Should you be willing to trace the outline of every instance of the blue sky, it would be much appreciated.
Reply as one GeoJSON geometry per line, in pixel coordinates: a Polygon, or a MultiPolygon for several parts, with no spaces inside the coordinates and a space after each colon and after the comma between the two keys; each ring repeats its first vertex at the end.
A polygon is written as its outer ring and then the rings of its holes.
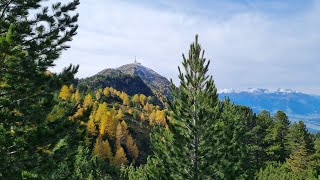
{"type": "Polygon", "coordinates": [[[78,11],[80,13],[78,34],[70,44],[72,48],[65,52],[57,62],[54,71],[59,71],[70,63],[80,65],[78,77],[82,78],[90,76],[105,68],[112,68],[133,62],[135,56],[144,65],[177,82],[177,67],[182,61],[181,53],[188,53],[188,47],[193,40],[195,34],[199,34],[199,40],[206,52],[206,57],[211,60],[210,72],[214,77],[218,89],[227,88],[240,89],[254,87],[274,89],[279,88],[289,88],[308,93],[320,94],[320,26],[320,1],[282,0],[205,0],[201,1],[183,0],[139,0],[135,1],[129,0],[82,0],[78,11]]]}

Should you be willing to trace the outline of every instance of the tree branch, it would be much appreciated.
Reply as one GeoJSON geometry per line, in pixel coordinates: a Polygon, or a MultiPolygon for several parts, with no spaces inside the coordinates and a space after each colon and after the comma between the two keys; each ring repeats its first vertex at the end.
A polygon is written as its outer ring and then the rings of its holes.
{"type": "Polygon", "coordinates": [[[3,18],[6,11],[9,6],[12,2],[14,0],[9,0],[7,3],[7,5],[6,3],[1,13],[0,20],[2,20],[2,18],[3,18]]]}

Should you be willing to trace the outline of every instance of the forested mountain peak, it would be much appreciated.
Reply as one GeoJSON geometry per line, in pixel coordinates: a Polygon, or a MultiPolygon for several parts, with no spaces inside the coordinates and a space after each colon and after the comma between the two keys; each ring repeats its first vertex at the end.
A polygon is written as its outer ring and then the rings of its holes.
{"type": "Polygon", "coordinates": [[[92,87],[100,87],[104,88],[105,87],[110,86],[125,92],[131,95],[140,93],[144,94],[148,96],[156,96],[161,102],[165,102],[167,96],[171,97],[170,85],[170,81],[166,78],[153,70],[149,68],[144,66],[140,63],[134,62],[136,63],[126,64],[117,68],[107,68],[97,73],[96,75],[80,80],[80,84],[84,84],[88,85],[92,87]],[[131,89],[135,89],[134,92],[131,89]],[[121,81],[121,85],[119,84],[121,81]]]}
{"type": "Polygon", "coordinates": [[[110,75],[111,71],[113,73],[119,73],[119,71],[125,74],[131,75],[132,76],[136,76],[140,77],[143,81],[153,92],[156,95],[162,94],[163,95],[170,95],[170,81],[166,78],[153,70],[149,68],[144,66],[140,63],[134,62],[136,63],[127,64],[115,69],[106,69],[98,73],[98,75],[110,75]]]}

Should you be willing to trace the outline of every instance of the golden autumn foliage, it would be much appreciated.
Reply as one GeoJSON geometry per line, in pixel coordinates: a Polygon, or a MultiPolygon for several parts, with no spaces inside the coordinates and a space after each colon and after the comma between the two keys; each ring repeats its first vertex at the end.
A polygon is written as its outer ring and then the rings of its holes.
{"type": "Polygon", "coordinates": [[[74,87],[72,83],[69,87],[70,92],[73,93],[74,93],[74,87]]]}
{"type": "Polygon", "coordinates": [[[134,104],[138,104],[140,102],[140,98],[138,94],[135,94],[132,99],[132,100],[134,104]]]}
{"type": "Polygon", "coordinates": [[[121,141],[125,140],[124,139],[124,136],[121,124],[119,124],[117,125],[116,134],[116,147],[120,146],[121,145],[121,141]]]}
{"type": "MultiPolygon", "coordinates": [[[[84,139],[85,144],[89,147],[93,145],[92,153],[100,158],[118,165],[129,163],[127,157],[134,162],[139,158],[139,149],[130,132],[135,130],[129,128],[125,120],[132,119],[132,122],[136,122],[136,120],[140,120],[139,125],[141,126],[146,124],[142,122],[149,121],[149,125],[153,125],[155,123],[160,123],[166,125],[166,111],[152,104],[151,97],[147,97],[142,94],[137,94],[132,97],[125,93],[109,87],[95,91],[86,91],[90,93],[82,94],[71,86],[64,86],[61,90],[59,97],[62,100],[72,100],[73,103],[76,102],[75,106],[77,107],[74,114],[69,117],[70,120],[80,120],[86,127],[86,133],[84,139]],[[109,105],[104,101],[108,99],[109,105]],[[115,107],[110,108],[111,104],[115,107]],[[120,98],[112,98],[116,96],[120,98]],[[113,146],[115,149],[111,150],[113,146]],[[111,102],[115,100],[115,103],[111,102]]],[[[62,110],[58,109],[52,113],[52,117],[48,117],[48,120],[53,119],[60,114],[64,114],[63,107],[62,110]]]]}
{"type": "Polygon", "coordinates": [[[109,91],[111,96],[114,96],[114,90],[111,86],[109,89],[109,91]]]}
{"type": "Polygon", "coordinates": [[[143,122],[145,122],[146,119],[144,113],[142,112],[140,116],[140,120],[143,122]]]}
{"type": "Polygon", "coordinates": [[[107,139],[104,141],[102,141],[100,152],[100,155],[102,159],[106,159],[110,162],[114,161],[113,160],[113,154],[111,148],[111,147],[108,140],[107,139]]]}
{"type": "Polygon", "coordinates": [[[123,113],[121,109],[119,109],[119,110],[116,117],[118,120],[123,118],[123,113]]]}
{"type": "Polygon", "coordinates": [[[104,140],[104,142],[101,137],[98,137],[96,140],[95,145],[94,143],[93,154],[95,156],[99,156],[100,158],[105,160],[106,159],[110,162],[112,162],[113,158],[113,154],[111,148],[111,147],[108,140],[104,140]]]}
{"type": "Polygon", "coordinates": [[[106,131],[108,135],[111,139],[114,139],[115,137],[117,125],[119,124],[118,119],[116,117],[115,113],[115,109],[112,109],[108,112],[110,112],[110,116],[107,116],[108,120],[107,118],[106,125],[106,131]]]}
{"type": "Polygon", "coordinates": [[[101,95],[100,91],[97,91],[96,94],[96,100],[99,101],[101,97],[101,95]]]}
{"type": "Polygon", "coordinates": [[[96,135],[98,133],[94,120],[91,118],[87,123],[87,129],[88,133],[92,135],[96,135]]]}
{"type": "Polygon", "coordinates": [[[121,122],[122,132],[125,139],[129,134],[128,127],[128,126],[124,120],[121,122]]]}
{"type": "Polygon", "coordinates": [[[150,113],[149,118],[149,125],[153,125],[156,117],[156,111],[154,110],[150,113]]]}
{"type": "Polygon", "coordinates": [[[101,136],[102,135],[103,136],[105,134],[107,125],[107,121],[109,121],[110,117],[110,113],[108,112],[104,112],[104,113],[101,117],[99,132],[101,136]]]}
{"type": "Polygon", "coordinates": [[[98,106],[98,108],[95,114],[94,120],[95,122],[99,122],[101,121],[103,116],[104,116],[107,111],[107,104],[105,101],[104,103],[100,103],[98,106]]]}
{"type": "Polygon", "coordinates": [[[74,98],[77,103],[79,103],[81,99],[81,96],[78,90],[75,92],[75,94],[74,98]]]}
{"type": "Polygon", "coordinates": [[[125,153],[123,148],[120,146],[118,146],[115,154],[114,160],[114,164],[118,166],[125,165],[129,164],[128,163],[128,161],[125,153]]]}
{"type": "Polygon", "coordinates": [[[124,105],[129,106],[130,104],[129,96],[127,95],[123,95],[123,99],[122,97],[123,103],[124,105]]]}
{"type": "Polygon", "coordinates": [[[69,119],[74,120],[76,118],[78,118],[83,117],[84,113],[84,108],[81,107],[77,109],[77,112],[69,119]]]}
{"type": "Polygon", "coordinates": [[[140,104],[144,106],[146,101],[146,96],[144,94],[140,94],[139,98],[140,104]]]}
{"type": "Polygon", "coordinates": [[[149,103],[147,102],[144,107],[143,109],[147,112],[149,112],[149,103]]]}
{"type": "Polygon", "coordinates": [[[156,110],[156,115],[155,120],[156,122],[161,124],[166,125],[166,122],[165,111],[161,110],[156,110]]]}
{"type": "Polygon", "coordinates": [[[134,159],[136,160],[138,158],[139,154],[139,150],[131,135],[129,135],[126,139],[126,146],[128,150],[129,155],[134,159]]]}
{"type": "Polygon", "coordinates": [[[83,106],[85,108],[89,107],[93,105],[93,100],[91,94],[87,94],[84,99],[83,106]]]}
{"type": "Polygon", "coordinates": [[[102,145],[102,141],[101,138],[98,137],[96,140],[95,145],[94,143],[93,154],[94,156],[98,156],[100,154],[100,150],[102,145]]]}
{"type": "Polygon", "coordinates": [[[63,85],[61,89],[59,94],[59,98],[65,101],[71,97],[71,93],[69,88],[67,87],[69,86],[63,85]]]}
{"type": "Polygon", "coordinates": [[[111,88],[108,87],[104,88],[103,92],[104,96],[108,97],[110,94],[110,89],[111,88]]]}

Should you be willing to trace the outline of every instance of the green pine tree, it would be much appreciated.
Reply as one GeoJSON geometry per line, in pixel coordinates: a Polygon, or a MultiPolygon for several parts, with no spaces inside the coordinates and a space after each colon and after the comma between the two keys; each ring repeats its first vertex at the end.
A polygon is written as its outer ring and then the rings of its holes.
{"type": "Polygon", "coordinates": [[[299,146],[290,156],[287,160],[289,166],[292,171],[298,174],[305,173],[306,173],[308,169],[312,167],[314,165],[313,156],[309,153],[305,143],[304,142],[299,145],[299,146]]]}
{"type": "Polygon", "coordinates": [[[287,144],[288,142],[287,140],[288,136],[290,121],[289,121],[287,116],[286,115],[283,111],[277,111],[273,118],[273,122],[272,126],[268,129],[268,133],[265,139],[269,145],[269,146],[266,151],[269,157],[270,162],[271,161],[277,161],[284,162],[287,157],[289,157],[289,152],[287,144]]]}
{"type": "Polygon", "coordinates": [[[249,132],[251,136],[252,137],[248,140],[251,141],[246,145],[250,146],[252,153],[250,156],[252,162],[252,166],[249,168],[255,171],[261,170],[259,169],[263,167],[268,160],[268,157],[266,151],[266,150],[269,146],[269,145],[265,140],[265,139],[267,135],[267,129],[271,127],[273,122],[269,112],[264,110],[259,113],[258,116],[253,118],[253,123],[252,121],[251,129],[249,132]]]}
{"type": "MultiPolygon", "coordinates": [[[[79,4],[79,0],[75,0],[65,5],[58,3],[53,4],[51,8],[43,6],[44,0],[38,0],[28,1],[18,0],[16,1],[0,1],[1,12],[0,17],[0,110],[1,124],[5,131],[3,147],[1,143],[1,159],[0,168],[1,176],[13,178],[18,177],[21,173],[28,174],[28,170],[38,166],[40,156],[37,152],[38,146],[42,146],[44,137],[42,133],[48,128],[46,125],[46,117],[51,110],[54,104],[53,97],[56,90],[60,89],[62,84],[70,83],[79,67],[70,66],[58,75],[50,73],[47,69],[54,66],[54,61],[59,58],[61,52],[69,47],[67,44],[76,33],[78,14],[71,15],[70,12],[74,11],[79,4]],[[30,13],[36,13],[32,16],[30,13]]],[[[47,143],[53,143],[51,138],[47,143]]]]}
{"type": "Polygon", "coordinates": [[[155,178],[172,179],[201,179],[214,177],[215,173],[212,169],[211,163],[216,161],[214,155],[215,147],[211,146],[213,139],[212,133],[216,121],[218,109],[217,107],[218,101],[216,90],[212,76],[207,75],[208,69],[210,62],[204,58],[204,52],[198,42],[198,36],[195,37],[195,42],[191,44],[188,57],[183,56],[183,61],[182,63],[184,72],[179,68],[180,87],[176,88],[172,83],[173,94],[174,98],[173,102],[168,102],[172,111],[172,122],[169,126],[170,131],[160,127],[161,131],[153,135],[151,141],[153,145],[154,157],[149,163],[153,164],[156,168],[151,168],[149,176],[155,176],[155,178]]]}
{"type": "Polygon", "coordinates": [[[314,144],[312,140],[311,136],[307,129],[305,123],[304,125],[303,121],[298,121],[300,122],[296,122],[290,127],[288,137],[288,144],[287,144],[289,152],[292,153],[296,151],[302,143],[305,143],[308,153],[314,153],[314,144]]]}

